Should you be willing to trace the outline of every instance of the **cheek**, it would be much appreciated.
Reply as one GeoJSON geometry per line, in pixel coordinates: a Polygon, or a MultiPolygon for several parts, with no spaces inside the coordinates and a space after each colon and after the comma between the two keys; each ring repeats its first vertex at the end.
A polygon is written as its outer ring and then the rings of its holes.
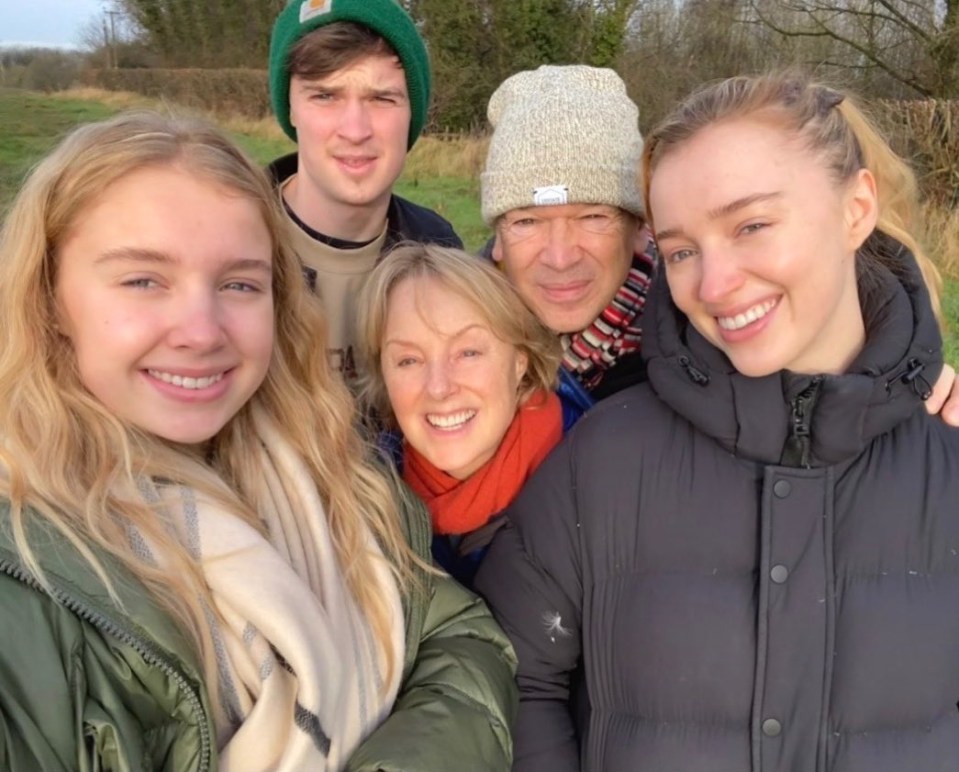
{"type": "Polygon", "coordinates": [[[611,241],[607,240],[601,247],[609,258],[605,263],[605,268],[614,284],[619,288],[625,281],[633,261],[636,239],[630,234],[625,237],[611,241]]]}
{"type": "Polygon", "coordinates": [[[403,423],[407,420],[415,400],[416,389],[409,378],[398,377],[394,374],[385,374],[384,379],[386,393],[394,414],[398,422],[403,423]]]}
{"type": "Polygon", "coordinates": [[[536,264],[537,250],[528,244],[511,246],[508,253],[504,250],[500,264],[506,276],[524,298],[524,300],[529,300],[524,292],[532,282],[536,264]]]}
{"type": "Polygon", "coordinates": [[[682,264],[678,265],[668,265],[665,269],[665,276],[673,302],[683,313],[692,318],[695,314],[698,296],[698,276],[694,271],[692,265],[682,264]]]}
{"type": "Polygon", "coordinates": [[[497,402],[503,406],[503,410],[511,415],[518,405],[518,397],[519,385],[524,371],[518,357],[511,353],[501,358],[494,371],[490,371],[483,379],[488,383],[499,384],[497,398],[497,402]]]}

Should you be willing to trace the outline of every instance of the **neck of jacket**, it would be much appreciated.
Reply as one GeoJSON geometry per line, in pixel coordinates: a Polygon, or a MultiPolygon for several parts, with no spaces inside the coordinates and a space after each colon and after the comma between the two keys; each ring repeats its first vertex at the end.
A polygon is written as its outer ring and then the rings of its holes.
{"type": "Polygon", "coordinates": [[[866,330],[866,343],[847,371],[841,374],[799,374],[784,370],[762,377],[749,377],[737,372],[726,356],[697,332],[671,301],[664,275],[656,278],[645,317],[644,346],[650,383],[660,399],[733,454],[760,462],[810,468],[838,463],[859,454],[874,437],[889,431],[921,407],[942,369],[941,338],[926,289],[913,256],[898,243],[884,237],[880,240],[891,268],[879,267],[866,293],[860,285],[860,298],[866,330]]]}

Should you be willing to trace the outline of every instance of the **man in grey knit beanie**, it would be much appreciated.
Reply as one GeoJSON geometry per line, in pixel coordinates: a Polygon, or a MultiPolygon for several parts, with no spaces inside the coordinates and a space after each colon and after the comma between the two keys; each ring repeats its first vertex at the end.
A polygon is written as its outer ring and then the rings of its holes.
{"type": "Polygon", "coordinates": [[[628,96],[623,82],[614,71],[581,65],[547,66],[513,75],[501,84],[489,100],[488,117],[494,129],[481,182],[482,215],[496,231],[491,253],[540,320],[561,336],[564,344],[563,388],[575,392],[583,406],[645,378],[640,352],[642,311],[655,260],[652,242],[643,220],[643,204],[638,175],[643,143],[638,126],[638,109],[628,96]]]}

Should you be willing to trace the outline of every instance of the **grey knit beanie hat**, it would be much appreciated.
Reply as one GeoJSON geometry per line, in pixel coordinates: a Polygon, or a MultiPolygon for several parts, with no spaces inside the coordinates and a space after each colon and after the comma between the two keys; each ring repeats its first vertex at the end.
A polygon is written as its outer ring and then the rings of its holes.
{"type": "Polygon", "coordinates": [[[623,81],[613,70],[582,65],[557,66],[545,65],[535,70],[520,72],[505,80],[491,96],[487,113],[494,130],[481,180],[482,217],[489,226],[502,214],[513,209],[541,205],[583,203],[612,205],[641,216],[644,210],[638,175],[643,143],[638,126],[638,108],[628,96],[623,81]]]}

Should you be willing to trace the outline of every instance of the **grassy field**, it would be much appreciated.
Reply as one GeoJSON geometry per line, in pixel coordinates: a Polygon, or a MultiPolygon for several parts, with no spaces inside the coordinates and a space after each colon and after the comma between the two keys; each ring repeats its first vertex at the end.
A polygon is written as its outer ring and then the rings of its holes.
{"type": "MultiPolygon", "coordinates": [[[[54,96],[0,88],[0,212],[13,196],[31,165],[78,123],[100,119],[131,106],[157,106],[153,103],[132,96],[80,91],[54,96]]],[[[410,156],[403,176],[396,187],[398,193],[416,202],[434,209],[451,221],[469,249],[476,251],[490,235],[479,214],[479,173],[486,148],[482,140],[447,141],[425,137],[419,141],[410,156]]],[[[943,224],[934,231],[942,243],[932,245],[953,258],[943,265],[946,276],[943,306],[948,328],[945,347],[947,361],[959,365],[959,269],[952,253],[959,253],[959,243],[942,238],[942,234],[956,235],[959,231],[952,220],[959,215],[937,212],[936,216],[943,224]]],[[[295,148],[272,120],[254,121],[225,118],[219,122],[251,156],[263,164],[295,148]]]]}

